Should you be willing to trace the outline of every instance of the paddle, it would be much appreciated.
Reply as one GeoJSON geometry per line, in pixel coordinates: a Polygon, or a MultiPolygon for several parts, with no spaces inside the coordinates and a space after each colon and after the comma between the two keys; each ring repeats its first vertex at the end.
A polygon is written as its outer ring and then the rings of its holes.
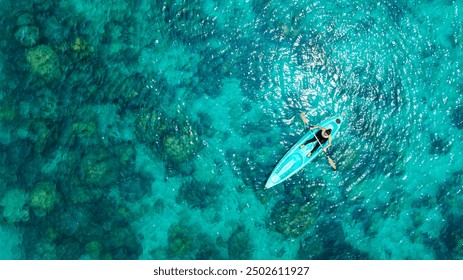
{"type": "MultiPolygon", "coordinates": [[[[335,171],[336,169],[336,165],[333,160],[329,157],[323,148],[322,145],[319,140],[313,132],[311,129],[311,131],[315,138],[320,145],[324,154],[327,158],[330,165],[335,171]]],[[[309,122],[307,118],[303,112],[302,113],[301,111],[300,116],[302,120],[306,126],[309,126],[309,122]]],[[[310,130],[310,127],[309,128],[310,130]]]]}

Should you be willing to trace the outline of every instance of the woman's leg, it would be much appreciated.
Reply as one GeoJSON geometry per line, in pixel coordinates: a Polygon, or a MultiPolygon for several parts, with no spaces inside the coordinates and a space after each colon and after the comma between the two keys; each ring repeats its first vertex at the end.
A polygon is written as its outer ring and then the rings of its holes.
{"type": "Polygon", "coordinates": [[[314,147],[309,154],[311,154],[317,150],[318,148],[319,146],[320,148],[320,143],[317,143],[314,147]]]}
{"type": "Polygon", "coordinates": [[[302,148],[306,145],[313,142],[317,141],[315,137],[313,138],[308,140],[300,146],[302,148]]]}

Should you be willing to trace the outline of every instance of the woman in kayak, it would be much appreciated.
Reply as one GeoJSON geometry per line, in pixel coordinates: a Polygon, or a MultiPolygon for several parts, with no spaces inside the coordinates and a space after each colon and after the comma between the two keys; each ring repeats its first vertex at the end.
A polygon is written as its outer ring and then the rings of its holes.
{"type": "Polygon", "coordinates": [[[322,150],[326,151],[327,148],[331,146],[331,129],[327,129],[320,126],[311,126],[310,129],[318,128],[319,130],[312,139],[307,140],[307,141],[300,146],[300,148],[302,148],[306,145],[313,142],[317,142],[313,149],[308,153],[307,157],[310,157],[312,153],[316,151],[320,145],[326,143],[326,141],[328,141],[328,145],[322,150]]]}

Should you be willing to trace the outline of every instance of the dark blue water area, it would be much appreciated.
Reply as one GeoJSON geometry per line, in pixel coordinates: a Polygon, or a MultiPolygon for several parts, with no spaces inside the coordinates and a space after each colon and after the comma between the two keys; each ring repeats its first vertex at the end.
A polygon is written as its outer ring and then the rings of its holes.
{"type": "Polygon", "coordinates": [[[0,226],[1,259],[463,259],[463,158],[462,1],[217,1],[146,0],[78,1],[5,1],[0,8],[0,226]],[[344,122],[327,152],[338,168],[334,171],[323,153],[295,176],[268,190],[264,185],[281,156],[306,132],[299,113],[304,112],[312,126],[331,116],[343,116],[344,122]]]}

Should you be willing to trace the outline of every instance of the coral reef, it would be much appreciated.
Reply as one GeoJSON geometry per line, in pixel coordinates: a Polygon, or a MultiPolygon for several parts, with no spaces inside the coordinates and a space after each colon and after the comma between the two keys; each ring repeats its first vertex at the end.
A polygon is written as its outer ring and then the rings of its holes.
{"type": "Polygon", "coordinates": [[[7,123],[12,121],[15,120],[15,119],[17,115],[15,108],[6,102],[5,102],[0,105],[0,121],[3,123],[7,123]]]}
{"type": "Polygon", "coordinates": [[[77,135],[78,138],[93,138],[97,135],[97,130],[96,123],[92,121],[84,122],[77,121],[79,122],[74,122],[71,127],[72,132],[77,135]]]}
{"type": "Polygon", "coordinates": [[[112,249],[113,253],[115,259],[137,259],[141,252],[141,247],[136,239],[136,235],[130,230],[126,227],[121,226],[112,229],[109,236],[110,245],[112,249]]]}
{"type": "Polygon", "coordinates": [[[218,183],[214,182],[204,183],[194,180],[188,182],[184,182],[181,187],[178,194],[177,201],[186,201],[191,208],[198,208],[202,209],[204,208],[213,206],[218,200],[220,196],[223,186],[218,183]]]}
{"type": "Polygon", "coordinates": [[[16,39],[25,47],[32,47],[36,45],[39,39],[39,28],[35,26],[23,26],[19,27],[15,34],[16,39]]]}
{"type": "Polygon", "coordinates": [[[201,233],[197,235],[197,240],[199,244],[198,246],[198,250],[195,255],[194,259],[199,260],[217,260],[226,259],[226,258],[223,254],[221,249],[211,238],[211,237],[206,234],[201,233]]]}
{"type": "Polygon", "coordinates": [[[164,155],[167,160],[172,161],[176,163],[184,162],[190,159],[198,152],[201,147],[199,136],[195,129],[186,121],[175,128],[175,133],[172,131],[170,135],[165,135],[162,140],[161,145],[161,151],[164,155]]]}
{"type": "Polygon", "coordinates": [[[458,129],[463,130],[463,105],[457,105],[451,112],[451,113],[450,117],[452,122],[458,129]]]}
{"type": "Polygon", "coordinates": [[[201,38],[207,37],[214,29],[215,22],[211,18],[204,14],[202,10],[199,6],[189,5],[186,3],[172,3],[166,6],[165,17],[164,21],[170,25],[170,29],[174,36],[177,36],[181,39],[187,42],[196,41],[201,38]]]}
{"type": "Polygon", "coordinates": [[[188,133],[179,136],[178,138],[177,135],[166,136],[163,143],[163,147],[166,155],[170,159],[177,162],[181,162],[189,158],[191,153],[189,149],[189,145],[191,142],[191,136],[195,136],[188,133]]]}
{"type": "Polygon", "coordinates": [[[75,177],[73,177],[70,184],[71,188],[69,192],[69,197],[73,204],[77,205],[78,204],[83,204],[98,200],[103,195],[103,191],[101,189],[91,186],[84,184],[78,179],[75,177]]]}
{"type": "Polygon", "coordinates": [[[229,238],[227,242],[228,246],[228,258],[236,260],[244,260],[252,258],[253,246],[250,234],[248,230],[242,226],[238,226],[233,232],[229,238]]]}
{"type": "MultiPolygon", "coordinates": [[[[134,109],[138,110],[141,106],[150,108],[154,108],[158,105],[159,91],[163,90],[162,82],[156,82],[152,85],[153,81],[149,81],[142,73],[137,73],[127,77],[123,76],[113,84],[111,84],[105,92],[105,97],[106,99],[119,105],[120,109],[124,112],[127,110],[134,109]]],[[[146,109],[139,117],[141,122],[143,118],[148,119],[152,116],[148,115],[150,111],[146,109]]],[[[156,109],[153,109],[153,115],[156,109]]]]}
{"type": "Polygon", "coordinates": [[[29,208],[27,205],[29,201],[29,197],[25,191],[21,189],[16,188],[10,190],[6,192],[0,201],[0,205],[2,210],[1,216],[3,221],[10,223],[26,222],[30,219],[29,208]]]}
{"type": "Polygon", "coordinates": [[[52,182],[48,181],[42,181],[38,182],[32,190],[30,196],[30,204],[33,209],[35,214],[40,217],[44,216],[55,207],[59,200],[59,197],[56,189],[56,185],[52,182]]]}
{"type": "Polygon", "coordinates": [[[17,19],[16,23],[18,27],[25,26],[29,26],[34,24],[34,18],[32,14],[28,13],[22,13],[17,19]]]}
{"type": "Polygon", "coordinates": [[[431,140],[430,141],[431,145],[430,149],[430,153],[434,155],[439,155],[446,154],[449,152],[450,148],[450,143],[439,136],[435,134],[431,134],[430,136],[431,140]]]}
{"type": "Polygon", "coordinates": [[[98,240],[92,240],[85,244],[85,252],[90,255],[90,258],[93,259],[101,259],[102,245],[98,240]]]}
{"type": "Polygon", "coordinates": [[[321,256],[323,252],[323,242],[317,237],[319,236],[310,236],[300,241],[300,245],[297,254],[297,258],[300,259],[322,259],[321,256]]]}
{"type": "Polygon", "coordinates": [[[105,150],[96,150],[89,153],[82,158],[81,173],[82,171],[82,178],[85,183],[95,186],[103,187],[107,186],[116,180],[119,174],[119,170],[120,166],[117,158],[109,153],[105,150]]]}
{"type": "Polygon", "coordinates": [[[29,259],[40,260],[54,260],[58,259],[58,257],[56,253],[56,244],[50,241],[40,241],[35,244],[33,248],[33,252],[29,259]]]}
{"type": "Polygon", "coordinates": [[[61,113],[61,109],[58,104],[58,98],[49,88],[43,87],[36,93],[36,97],[34,105],[31,109],[31,114],[39,116],[44,119],[49,119],[53,121],[57,121],[61,113]]]}
{"type": "Polygon", "coordinates": [[[271,212],[271,224],[276,228],[274,229],[288,238],[292,238],[299,237],[311,228],[315,223],[317,219],[317,210],[315,204],[312,202],[304,202],[280,200],[280,201],[276,203],[271,212]]]}
{"type": "Polygon", "coordinates": [[[31,131],[33,132],[35,140],[34,145],[34,149],[37,154],[40,154],[50,147],[56,143],[57,124],[51,121],[47,120],[37,120],[31,123],[31,131]]]}
{"type": "Polygon", "coordinates": [[[177,224],[170,227],[168,233],[168,241],[167,254],[168,258],[173,259],[192,259],[197,248],[197,244],[193,235],[194,233],[190,226],[185,225],[181,224],[177,224]]]}
{"type": "Polygon", "coordinates": [[[72,43],[71,46],[71,50],[74,52],[79,54],[79,56],[87,56],[91,55],[94,51],[94,48],[88,44],[84,38],[80,37],[76,37],[72,43]]]}
{"type": "Polygon", "coordinates": [[[178,119],[170,119],[164,112],[158,111],[153,111],[151,112],[143,112],[136,120],[137,135],[141,140],[157,147],[159,152],[165,160],[176,164],[184,162],[192,158],[202,147],[199,135],[194,126],[190,124],[190,122],[179,117],[178,119]]]}
{"type": "Polygon", "coordinates": [[[58,56],[54,50],[50,46],[44,45],[40,45],[28,50],[26,57],[32,72],[43,79],[48,82],[59,79],[61,75],[60,65],[58,56]]]}

